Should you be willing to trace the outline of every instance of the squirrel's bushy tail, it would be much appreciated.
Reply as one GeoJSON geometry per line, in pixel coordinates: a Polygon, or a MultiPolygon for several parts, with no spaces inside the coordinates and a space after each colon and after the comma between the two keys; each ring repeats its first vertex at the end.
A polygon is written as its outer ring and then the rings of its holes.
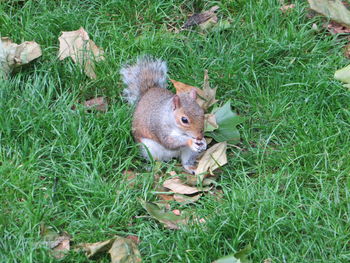
{"type": "Polygon", "coordinates": [[[130,104],[134,104],[137,103],[144,93],[151,88],[165,88],[167,84],[167,67],[165,62],[158,59],[154,59],[151,57],[146,56],[144,57],[138,58],[136,64],[131,65],[127,65],[122,68],[120,72],[122,76],[123,82],[128,86],[123,90],[124,95],[130,104]]]}

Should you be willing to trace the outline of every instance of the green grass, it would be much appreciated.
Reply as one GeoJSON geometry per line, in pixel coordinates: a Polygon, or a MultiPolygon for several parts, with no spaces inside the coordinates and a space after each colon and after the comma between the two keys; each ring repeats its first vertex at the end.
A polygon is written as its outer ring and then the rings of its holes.
{"type": "MultiPolygon", "coordinates": [[[[342,54],[342,47],[346,39],[311,30],[313,22],[322,25],[320,18],[306,19],[307,8],[304,1],[297,1],[297,6],[289,15],[279,12],[279,2],[270,0],[202,1],[71,0],[67,1],[34,0],[30,1],[0,1],[0,32],[2,36],[10,36],[16,43],[28,40],[36,40],[43,48],[43,56],[33,63],[18,70],[8,79],[0,81],[0,262],[56,262],[46,250],[36,248],[40,235],[40,224],[44,223],[71,235],[74,243],[105,240],[115,235],[136,234],[141,240],[139,248],[145,262],[211,262],[220,257],[237,251],[250,243],[252,247],[251,259],[256,263],[270,257],[274,262],[350,262],[350,191],[350,93],[333,79],[334,71],[350,63],[342,54]],[[151,218],[138,217],[146,214],[138,199],[156,200],[153,191],[153,173],[145,168],[145,164],[139,156],[130,133],[131,109],[122,102],[121,93],[123,88],[119,74],[120,65],[140,54],[150,54],[168,61],[170,77],[194,85],[201,85],[203,81],[203,70],[208,68],[211,84],[218,87],[218,98],[223,102],[231,98],[232,105],[246,120],[240,128],[242,142],[236,147],[229,147],[228,162],[217,182],[225,194],[220,201],[207,194],[198,203],[187,207],[207,220],[207,224],[190,226],[178,231],[168,230],[151,218]],[[80,26],[84,27],[97,45],[103,47],[106,53],[106,60],[97,65],[97,80],[89,80],[71,60],[57,61],[58,37],[61,31],[77,30],[80,26]],[[216,4],[220,5],[219,17],[231,20],[231,26],[228,30],[203,34],[196,30],[177,34],[167,31],[167,25],[171,23],[178,27],[184,23],[187,15],[195,10],[207,9],[216,4]],[[92,97],[106,95],[110,100],[108,113],[87,113],[82,106],[72,111],[71,106],[92,97]],[[133,168],[143,174],[136,179],[136,188],[130,188],[125,182],[122,171],[133,168]]],[[[84,254],[71,252],[63,262],[88,262],[84,254]]],[[[174,163],[162,165],[163,170],[172,169],[174,163]]],[[[98,262],[109,262],[108,256],[103,256],[98,262]]]]}

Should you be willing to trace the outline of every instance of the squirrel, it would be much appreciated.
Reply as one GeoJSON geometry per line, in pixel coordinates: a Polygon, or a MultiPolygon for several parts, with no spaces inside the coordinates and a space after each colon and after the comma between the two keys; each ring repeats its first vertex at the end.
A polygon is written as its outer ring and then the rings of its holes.
{"type": "Polygon", "coordinates": [[[137,58],[136,64],[124,66],[121,70],[122,79],[126,86],[123,93],[129,104],[136,106],[134,111],[132,125],[132,133],[136,142],[140,144],[142,155],[149,160],[167,161],[173,158],[180,158],[184,169],[191,174],[195,174],[195,164],[197,156],[202,152],[206,150],[207,144],[203,134],[204,126],[204,110],[196,103],[196,90],[194,89],[187,93],[174,94],[167,88],[167,66],[165,62],[151,57],[146,57],[137,58]]]}

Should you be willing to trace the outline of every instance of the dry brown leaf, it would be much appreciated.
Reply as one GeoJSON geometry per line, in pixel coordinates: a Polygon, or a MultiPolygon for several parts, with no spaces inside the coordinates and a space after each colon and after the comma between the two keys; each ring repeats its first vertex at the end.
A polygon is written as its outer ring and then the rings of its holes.
{"type": "Polygon", "coordinates": [[[331,21],[328,23],[323,25],[323,27],[327,29],[331,34],[346,34],[350,33],[350,28],[333,21],[331,21]]]}
{"type": "Polygon", "coordinates": [[[348,44],[344,47],[344,56],[348,58],[350,58],[350,43],[348,44]]]}
{"type": "Polygon", "coordinates": [[[340,0],[308,0],[311,9],[327,17],[332,20],[345,25],[350,26],[350,12],[343,4],[340,0]]]}
{"type": "Polygon", "coordinates": [[[106,99],[103,97],[99,97],[95,98],[88,100],[84,102],[84,106],[88,108],[89,109],[94,109],[98,111],[106,112],[108,108],[108,104],[106,99]]]}
{"type": "Polygon", "coordinates": [[[82,243],[77,245],[76,247],[78,250],[82,249],[86,252],[86,256],[89,258],[93,257],[94,256],[99,253],[108,251],[111,247],[115,239],[109,239],[109,240],[93,243],[82,243]]]}
{"type": "Polygon", "coordinates": [[[163,200],[169,202],[169,201],[173,201],[174,199],[173,195],[163,194],[159,194],[158,196],[163,200]]]}
{"type": "Polygon", "coordinates": [[[201,176],[200,181],[201,183],[203,179],[205,174],[205,173],[210,172],[208,173],[213,174],[213,171],[227,163],[227,155],[226,157],[227,144],[226,142],[222,142],[214,145],[206,151],[199,161],[196,171],[196,174],[201,176]]]}
{"type": "Polygon", "coordinates": [[[263,263],[272,263],[272,259],[270,258],[268,258],[264,260],[263,263]]]}
{"type": "Polygon", "coordinates": [[[62,34],[59,38],[60,45],[59,54],[59,59],[62,60],[67,57],[71,57],[75,63],[79,64],[84,67],[84,71],[89,77],[94,79],[96,78],[95,67],[94,61],[99,61],[104,59],[104,51],[97,46],[93,41],[89,39],[88,33],[81,27],[79,30],[73,31],[62,32],[62,34]]]}
{"type": "Polygon", "coordinates": [[[216,103],[218,100],[215,99],[216,93],[216,88],[212,89],[210,88],[208,72],[209,71],[205,70],[204,75],[204,81],[203,85],[202,94],[198,93],[198,94],[200,98],[197,99],[198,104],[206,111],[209,107],[216,103]]]}
{"type": "Polygon", "coordinates": [[[178,178],[172,178],[165,181],[164,180],[163,186],[166,188],[170,189],[172,192],[180,194],[185,194],[189,195],[197,193],[203,191],[207,191],[211,188],[199,188],[186,185],[178,178]]]}
{"type": "Polygon", "coordinates": [[[198,25],[202,28],[200,29],[205,29],[209,27],[211,23],[212,24],[216,24],[218,20],[218,19],[215,12],[219,9],[219,6],[214,6],[207,11],[205,11],[200,13],[194,14],[188,18],[188,19],[184,25],[183,25],[182,29],[186,29],[191,27],[194,26],[198,25]]]}
{"type": "Polygon", "coordinates": [[[112,246],[109,250],[108,253],[110,254],[111,258],[111,263],[135,263],[142,262],[141,256],[139,251],[135,242],[130,239],[125,238],[121,237],[117,237],[114,241],[112,246]]]}
{"type": "Polygon", "coordinates": [[[41,56],[42,54],[40,46],[36,42],[30,41],[23,42],[19,45],[13,42],[7,37],[1,37],[0,42],[0,77],[7,78],[8,74],[10,74],[12,70],[16,67],[26,64],[37,58],[41,56]]]}
{"type": "Polygon", "coordinates": [[[290,4],[288,5],[284,5],[280,8],[280,12],[281,11],[284,13],[288,12],[289,11],[290,11],[295,8],[295,4],[290,4]]]}

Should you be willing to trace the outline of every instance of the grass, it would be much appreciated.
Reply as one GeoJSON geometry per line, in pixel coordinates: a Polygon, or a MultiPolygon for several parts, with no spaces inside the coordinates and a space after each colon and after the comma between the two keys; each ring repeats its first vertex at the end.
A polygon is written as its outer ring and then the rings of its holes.
{"type": "MultiPolygon", "coordinates": [[[[251,258],[255,263],[271,257],[272,262],[350,262],[349,190],[350,186],[350,93],[333,79],[334,71],[350,63],[341,53],[345,38],[312,30],[312,23],[323,24],[320,18],[306,19],[307,8],[304,1],[296,1],[296,8],[286,15],[279,12],[279,2],[271,0],[257,1],[183,1],[176,0],[162,1],[77,0],[65,1],[0,1],[0,27],[2,36],[10,36],[16,43],[28,40],[36,40],[43,48],[43,56],[35,62],[18,70],[8,79],[0,81],[0,262],[56,262],[46,250],[37,248],[36,244],[40,239],[40,224],[44,223],[59,231],[67,231],[72,237],[74,243],[101,241],[117,235],[136,234],[142,241],[139,246],[144,262],[211,262],[220,257],[237,251],[249,243],[253,246],[251,258]],[[130,134],[131,110],[121,99],[122,86],[118,72],[122,64],[140,54],[150,54],[168,61],[170,77],[194,85],[202,85],[203,70],[208,68],[211,84],[218,87],[218,98],[223,102],[231,98],[233,108],[247,119],[240,128],[242,140],[238,147],[229,148],[229,163],[225,166],[218,182],[224,193],[223,198],[218,200],[209,195],[204,195],[200,202],[188,207],[207,220],[205,225],[191,226],[175,231],[165,229],[153,219],[135,216],[146,215],[137,198],[153,200],[153,172],[146,169],[130,134]],[[84,27],[98,46],[104,47],[107,59],[97,66],[97,80],[90,80],[69,60],[57,61],[58,37],[61,31],[77,30],[80,26],[84,27]],[[178,27],[184,23],[188,14],[196,10],[207,9],[216,4],[220,5],[219,17],[231,20],[231,28],[202,34],[197,30],[176,34],[167,30],[167,25],[172,24],[178,27]],[[101,95],[109,97],[109,110],[105,113],[87,113],[81,106],[72,111],[71,106],[92,97],[101,95]],[[122,171],[133,168],[141,173],[134,189],[126,184],[122,171]]],[[[71,252],[63,262],[88,262],[84,254],[71,252]]],[[[162,164],[162,169],[172,170],[174,163],[162,164]]],[[[98,262],[110,262],[106,255],[98,262]]]]}

